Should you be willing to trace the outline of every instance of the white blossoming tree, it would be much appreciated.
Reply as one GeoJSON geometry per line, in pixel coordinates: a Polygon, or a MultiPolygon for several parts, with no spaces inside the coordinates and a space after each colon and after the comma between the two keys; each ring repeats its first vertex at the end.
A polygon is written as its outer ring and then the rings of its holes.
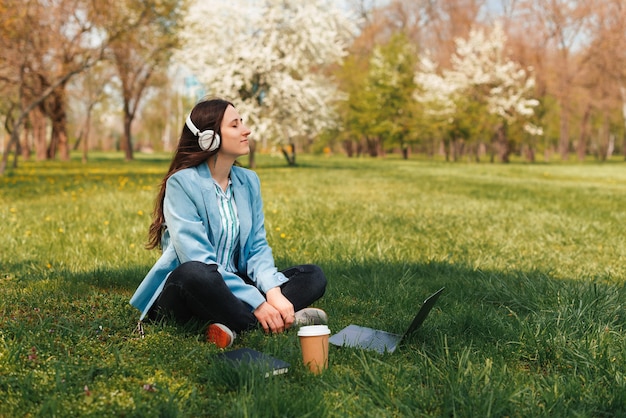
{"type": "Polygon", "coordinates": [[[431,137],[433,140],[433,148],[437,147],[435,142],[443,140],[446,145],[446,158],[449,159],[449,153],[450,135],[453,131],[454,122],[459,120],[454,118],[457,111],[457,105],[455,102],[455,96],[460,87],[452,84],[450,80],[446,80],[443,75],[439,72],[437,65],[427,54],[423,54],[419,59],[418,66],[414,79],[416,87],[414,95],[414,99],[422,105],[422,138],[431,137]]]}
{"type": "Polygon", "coordinates": [[[321,131],[332,127],[338,121],[332,104],[343,98],[328,75],[327,67],[342,60],[354,31],[354,24],[332,1],[318,0],[296,0],[287,2],[280,0],[251,1],[243,0],[220,1],[216,0],[199,0],[192,3],[185,23],[184,46],[177,55],[179,62],[185,63],[203,84],[208,94],[233,100],[253,131],[253,138],[265,148],[280,147],[290,164],[295,164],[295,142],[305,140],[310,141],[321,131]]]}
{"type": "Polygon", "coordinates": [[[501,25],[497,23],[489,34],[482,30],[472,30],[468,39],[456,39],[456,50],[451,60],[451,69],[442,71],[440,75],[435,64],[422,58],[421,67],[414,78],[419,86],[416,99],[431,108],[430,116],[440,121],[445,118],[448,128],[448,132],[453,142],[489,139],[493,138],[503,162],[508,162],[512,147],[506,131],[513,125],[521,125],[528,135],[541,135],[541,129],[529,123],[539,102],[531,97],[534,87],[534,80],[531,67],[524,69],[517,63],[506,57],[505,48],[507,39],[501,25]]]}

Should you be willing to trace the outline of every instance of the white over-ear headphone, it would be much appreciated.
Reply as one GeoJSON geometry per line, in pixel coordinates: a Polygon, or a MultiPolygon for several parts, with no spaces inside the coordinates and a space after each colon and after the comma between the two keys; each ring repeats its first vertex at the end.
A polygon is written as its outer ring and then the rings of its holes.
{"type": "Polygon", "coordinates": [[[214,151],[218,149],[220,145],[221,139],[218,133],[210,129],[201,132],[193,123],[189,114],[186,120],[186,125],[192,133],[198,137],[198,143],[200,147],[203,151],[214,151]]]}

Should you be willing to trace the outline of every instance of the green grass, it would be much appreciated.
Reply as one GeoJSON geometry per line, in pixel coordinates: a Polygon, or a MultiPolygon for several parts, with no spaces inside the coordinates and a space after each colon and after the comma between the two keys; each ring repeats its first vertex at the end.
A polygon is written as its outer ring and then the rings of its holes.
{"type": "Polygon", "coordinates": [[[0,177],[0,287],[0,417],[28,416],[335,417],[355,416],[518,417],[556,416],[607,417],[626,415],[626,168],[623,163],[478,164],[299,156],[299,168],[287,168],[281,158],[257,157],[265,204],[267,231],[279,268],[310,262],[321,264],[330,280],[325,297],[317,305],[328,312],[333,333],[351,322],[402,333],[424,297],[443,286],[447,289],[420,331],[393,355],[330,347],[330,368],[321,376],[310,375],[300,363],[299,344],[294,332],[269,337],[257,330],[238,337],[236,347],[252,347],[291,362],[289,374],[266,379],[253,370],[229,371],[211,359],[219,350],[203,342],[198,329],[146,323],[144,340],[133,332],[139,314],[127,301],[158,255],[143,248],[156,188],[168,164],[167,155],[143,156],[128,164],[115,155],[95,155],[90,163],[22,162],[20,168],[0,177]]]}

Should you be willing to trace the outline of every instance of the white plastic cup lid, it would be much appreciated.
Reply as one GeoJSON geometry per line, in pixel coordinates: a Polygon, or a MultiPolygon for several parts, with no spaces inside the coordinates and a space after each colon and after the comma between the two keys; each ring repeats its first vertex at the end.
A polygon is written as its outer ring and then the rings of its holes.
{"type": "Polygon", "coordinates": [[[327,325],[312,325],[308,326],[303,326],[299,328],[298,332],[298,336],[313,336],[328,335],[330,334],[330,330],[327,325]]]}

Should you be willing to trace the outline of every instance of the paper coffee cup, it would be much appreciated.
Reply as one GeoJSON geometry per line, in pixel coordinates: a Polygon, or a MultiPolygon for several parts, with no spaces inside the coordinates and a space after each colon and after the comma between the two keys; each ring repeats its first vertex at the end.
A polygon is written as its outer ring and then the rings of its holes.
{"type": "Polygon", "coordinates": [[[298,329],[298,336],[301,344],[303,363],[315,374],[320,374],[323,370],[328,368],[328,362],[329,340],[330,331],[327,325],[313,325],[309,326],[303,326],[298,329]]]}

